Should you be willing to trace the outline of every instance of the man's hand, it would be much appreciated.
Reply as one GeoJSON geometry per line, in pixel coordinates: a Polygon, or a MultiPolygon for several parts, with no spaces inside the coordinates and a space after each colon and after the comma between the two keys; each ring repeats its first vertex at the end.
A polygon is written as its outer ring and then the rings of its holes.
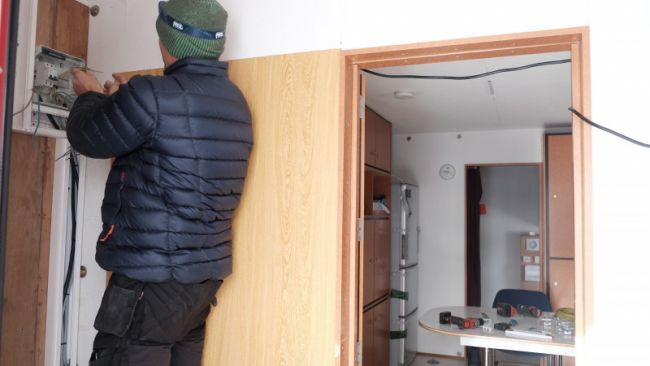
{"type": "Polygon", "coordinates": [[[120,85],[125,84],[127,81],[122,74],[114,73],[112,75],[114,79],[115,80],[107,80],[104,85],[104,89],[103,92],[108,96],[112,95],[114,93],[118,90],[120,85]]]}
{"type": "Polygon", "coordinates": [[[77,69],[72,70],[73,78],[73,88],[76,94],[79,95],[92,91],[95,92],[102,93],[102,88],[99,82],[94,76],[87,73],[81,70],[77,69]]]}

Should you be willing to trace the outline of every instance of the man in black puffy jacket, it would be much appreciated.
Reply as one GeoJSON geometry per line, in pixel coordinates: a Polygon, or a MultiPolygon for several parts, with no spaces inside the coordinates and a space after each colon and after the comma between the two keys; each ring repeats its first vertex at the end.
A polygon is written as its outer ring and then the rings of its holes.
{"type": "Polygon", "coordinates": [[[159,3],[159,16],[156,22],[165,69],[164,76],[136,76],[127,83],[117,77],[102,88],[95,78],[79,70],[74,71],[74,88],[79,96],[71,111],[67,126],[68,139],[75,150],[88,157],[101,159],[115,158],[107,180],[102,209],[103,226],[97,242],[96,260],[102,268],[113,273],[95,321],[98,332],[90,365],[199,365],[203,346],[205,321],[222,280],[231,273],[231,220],[240,200],[252,144],[251,116],[244,97],[227,78],[227,65],[217,60],[223,50],[227,12],[214,0],[171,0],[159,3]]]}

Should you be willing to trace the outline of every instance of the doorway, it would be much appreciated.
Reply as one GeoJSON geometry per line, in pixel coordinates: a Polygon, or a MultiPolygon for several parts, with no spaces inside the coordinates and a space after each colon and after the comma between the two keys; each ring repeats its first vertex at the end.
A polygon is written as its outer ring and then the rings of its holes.
{"type": "Polygon", "coordinates": [[[544,242],[540,240],[540,233],[543,229],[542,163],[531,163],[529,164],[494,164],[466,165],[466,172],[466,305],[471,306],[492,307],[493,300],[500,289],[520,289],[546,292],[544,242]],[[537,248],[527,248],[523,245],[529,237],[532,243],[538,243],[537,248]],[[477,265],[469,264],[477,261],[477,265]]]}
{"type": "MultiPolygon", "coordinates": [[[[359,257],[358,232],[360,212],[359,201],[359,187],[364,177],[359,174],[364,163],[361,138],[360,111],[360,99],[363,89],[360,73],[362,69],[462,60],[566,51],[570,52],[572,64],[571,68],[572,106],[590,115],[589,86],[588,27],[568,29],[437,42],[433,43],[347,51],[344,56],[345,66],[343,144],[342,234],[340,287],[341,327],[340,337],[341,347],[341,365],[353,365],[359,344],[359,306],[357,297],[359,282],[359,257]]],[[[576,192],[574,218],[576,267],[576,335],[582,335],[591,318],[591,199],[590,191],[591,167],[590,129],[574,117],[572,121],[573,140],[574,183],[576,192]]]]}

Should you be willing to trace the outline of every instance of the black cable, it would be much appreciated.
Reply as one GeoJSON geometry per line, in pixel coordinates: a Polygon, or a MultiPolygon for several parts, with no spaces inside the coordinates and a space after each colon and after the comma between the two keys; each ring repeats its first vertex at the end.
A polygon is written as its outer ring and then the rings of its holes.
{"type": "Polygon", "coordinates": [[[64,341],[63,337],[67,337],[68,329],[67,317],[68,311],[66,306],[70,295],[70,288],[74,267],[76,244],[76,237],[77,223],[76,219],[77,213],[77,196],[79,181],[78,163],[77,162],[75,153],[73,150],[69,150],[70,172],[71,176],[70,191],[71,228],[70,252],[66,274],[64,283],[63,296],[63,309],[62,330],[61,334],[62,338],[62,348],[60,360],[61,366],[69,366],[69,358],[67,363],[65,359],[67,356],[67,342],[64,341]]]}
{"type": "Polygon", "coordinates": [[[376,76],[387,78],[396,78],[419,79],[448,80],[467,80],[480,78],[496,74],[523,70],[537,67],[560,64],[571,63],[571,59],[563,59],[561,60],[545,61],[516,67],[499,69],[479,74],[464,76],[447,76],[425,75],[411,75],[407,74],[403,75],[397,75],[385,74],[363,68],[363,71],[376,76]]]}
{"type": "MultiPolygon", "coordinates": [[[[49,121],[55,129],[60,130],[61,130],[60,126],[58,124],[55,120],[52,114],[46,114],[47,117],[49,121]]],[[[42,103],[43,101],[42,96],[37,94],[39,103],[42,103]]],[[[40,116],[39,117],[40,119],[40,116]]]]}
{"type": "Polygon", "coordinates": [[[49,121],[56,130],[61,130],[60,126],[58,124],[55,120],[52,114],[46,114],[47,117],[49,121]]]}
{"type": "MultiPolygon", "coordinates": [[[[408,74],[398,75],[385,74],[363,68],[363,71],[376,76],[387,78],[425,79],[432,80],[467,80],[480,78],[496,74],[523,70],[536,67],[560,64],[571,63],[571,59],[565,59],[559,60],[541,62],[510,68],[505,68],[479,74],[464,76],[447,76],[425,75],[412,75],[408,74]]],[[[639,141],[629,137],[611,129],[598,124],[590,120],[572,107],[568,109],[586,123],[594,127],[602,130],[627,141],[646,148],[650,148],[650,144],[639,141]]]]}
{"type": "Polygon", "coordinates": [[[65,303],[65,299],[69,294],[69,289],[71,281],[74,264],[74,259],[76,243],[76,229],[77,193],[79,181],[78,168],[74,151],[71,150],[69,154],[70,168],[71,174],[70,195],[71,217],[71,232],[70,255],[67,271],[64,284],[64,290],[63,294],[65,303]]]}
{"type": "Polygon", "coordinates": [[[632,143],[646,148],[650,148],[650,144],[639,141],[629,137],[611,129],[593,122],[578,111],[572,107],[567,108],[578,117],[586,123],[592,126],[602,130],[620,138],[632,143]]]}

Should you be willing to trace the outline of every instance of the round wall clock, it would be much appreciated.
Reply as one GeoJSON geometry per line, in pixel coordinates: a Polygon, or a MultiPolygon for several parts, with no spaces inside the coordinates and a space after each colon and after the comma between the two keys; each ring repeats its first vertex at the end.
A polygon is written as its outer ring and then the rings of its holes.
{"type": "Polygon", "coordinates": [[[540,248],[539,243],[539,239],[537,238],[526,238],[525,240],[526,250],[529,251],[539,251],[540,248]]]}
{"type": "Polygon", "coordinates": [[[456,170],[453,165],[447,163],[442,165],[439,170],[439,174],[442,179],[446,180],[450,180],[454,178],[456,173],[456,170]]]}

